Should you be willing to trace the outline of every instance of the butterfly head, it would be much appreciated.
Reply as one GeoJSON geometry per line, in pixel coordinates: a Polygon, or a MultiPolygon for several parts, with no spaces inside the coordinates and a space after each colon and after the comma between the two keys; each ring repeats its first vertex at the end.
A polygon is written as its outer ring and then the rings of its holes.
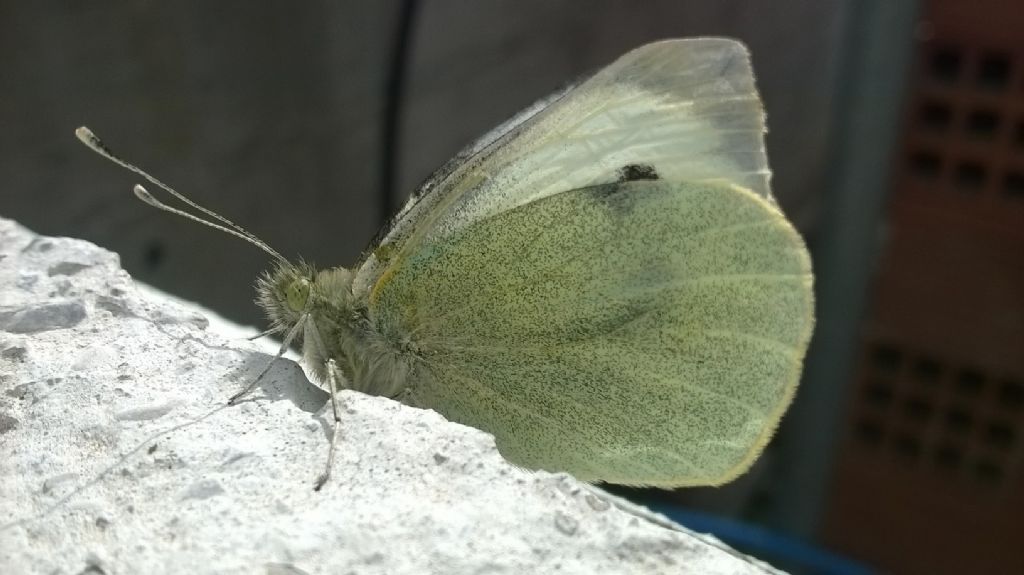
{"type": "Polygon", "coordinates": [[[297,323],[305,313],[322,323],[325,314],[330,318],[354,307],[352,291],[353,271],[342,267],[320,269],[301,261],[297,264],[281,261],[270,271],[265,273],[257,282],[257,303],[265,312],[274,331],[286,332],[297,323]]]}
{"type": "Polygon", "coordinates": [[[283,331],[294,325],[304,313],[309,311],[315,285],[317,272],[313,266],[300,262],[296,264],[281,262],[272,270],[265,273],[257,281],[257,302],[267,315],[273,329],[283,331]]]}

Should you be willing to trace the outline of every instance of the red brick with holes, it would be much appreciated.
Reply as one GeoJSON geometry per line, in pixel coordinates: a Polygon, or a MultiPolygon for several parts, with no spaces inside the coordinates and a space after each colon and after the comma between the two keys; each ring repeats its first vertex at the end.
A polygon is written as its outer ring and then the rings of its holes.
{"type": "Polygon", "coordinates": [[[893,162],[893,178],[883,248],[863,332],[862,358],[850,403],[848,431],[837,466],[824,537],[831,546],[894,573],[1024,573],[1024,470],[1022,464],[1024,425],[1024,7],[1017,2],[933,0],[924,4],[916,66],[908,91],[902,141],[893,162]]]}

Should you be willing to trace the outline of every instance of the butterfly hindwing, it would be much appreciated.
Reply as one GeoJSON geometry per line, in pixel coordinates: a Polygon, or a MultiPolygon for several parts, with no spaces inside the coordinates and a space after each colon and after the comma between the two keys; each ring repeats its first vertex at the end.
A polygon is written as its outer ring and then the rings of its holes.
{"type": "Polygon", "coordinates": [[[726,184],[640,179],[565,191],[471,223],[453,234],[427,242],[378,284],[370,299],[370,313],[382,329],[409,334],[420,363],[407,400],[457,421],[492,432],[504,457],[522,466],[569,472],[582,479],[639,485],[680,486],[724,483],[745,469],[764,445],[793,394],[810,330],[812,313],[810,264],[801,240],[774,205],[751,192],[726,184]]]}

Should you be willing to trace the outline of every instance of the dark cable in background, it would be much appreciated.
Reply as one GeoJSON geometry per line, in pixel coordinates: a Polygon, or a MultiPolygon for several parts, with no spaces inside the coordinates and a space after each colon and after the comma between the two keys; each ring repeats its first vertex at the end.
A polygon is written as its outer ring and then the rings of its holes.
{"type": "Polygon", "coordinates": [[[397,21],[389,68],[386,78],[385,97],[382,126],[380,172],[380,190],[379,208],[382,226],[387,223],[398,208],[396,204],[395,174],[401,159],[399,141],[402,116],[402,106],[410,48],[412,44],[415,20],[418,14],[419,4],[418,0],[403,0],[398,8],[397,21]]]}

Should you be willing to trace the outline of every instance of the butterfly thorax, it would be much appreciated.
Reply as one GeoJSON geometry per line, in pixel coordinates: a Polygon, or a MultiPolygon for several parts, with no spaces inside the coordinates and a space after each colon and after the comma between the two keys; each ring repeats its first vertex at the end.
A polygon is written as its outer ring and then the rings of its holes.
{"type": "Polygon", "coordinates": [[[304,263],[283,265],[263,276],[257,284],[258,303],[266,312],[272,326],[280,333],[289,333],[300,320],[304,323],[296,339],[302,343],[304,363],[311,369],[316,379],[323,384],[327,382],[326,361],[333,358],[340,372],[339,386],[370,394],[399,398],[407,391],[415,360],[394,338],[380,329],[371,319],[365,298],[354,295],[352,288],[353,273],[346,268],[338,267],[319,271],[304,263]]]}

